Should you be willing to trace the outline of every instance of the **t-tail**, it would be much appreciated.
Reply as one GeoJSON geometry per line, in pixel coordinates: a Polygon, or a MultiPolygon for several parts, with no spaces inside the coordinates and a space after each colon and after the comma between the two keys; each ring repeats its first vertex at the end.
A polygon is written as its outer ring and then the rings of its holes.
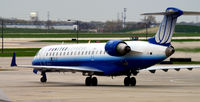
{"type": "Polygon", "coordinates": [[[149,44],[150,43],[166,46],[170,46],[171,44],[171,42],[174,31],[176,23],[178,17],[182,15],[200,15],[200,12],[193,12],[183,11],[177,8],[176,8],[171,7],[167,8],[165,12],[153,13],[145,13],[141,15],[164,15],[164,17],[157,32],[155,36],[149,39],[148,40],[149,44]]]}

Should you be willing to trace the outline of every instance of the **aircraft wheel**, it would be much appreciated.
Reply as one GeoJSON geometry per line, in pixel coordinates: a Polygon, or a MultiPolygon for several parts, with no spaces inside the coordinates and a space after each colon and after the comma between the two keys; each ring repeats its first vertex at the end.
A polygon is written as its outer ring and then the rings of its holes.
{"type": "Polygon", "coordinates": [[[90,86],[92,81],[92,78],[91,77],[87,77],[85,80],[85,84],[86,86],[90,86]]]}
{"type": "Polygon", "coordinates": [[[40,81],[43,83],[47,81],[47,78],[45,77],[41,77],[40,81]]]}
{"type": "Polygon", "coordinates": [[[124,86],[129,86],[130,82],[130,77],[125,77],[124,80],[124,86]]]}
{"type": "Polygon", "coordinates": [[[47,82],[46,72],[41,72],[41,74],[42,76],[40,80],[42,83],[47,82]]]}
{"type": "Polygon", "coordinates": [[[133,76],[130,80],[130,84],[131,86],[135,86],[136,84],[136,78],[134,77],[133,76]]]}
{"type": "Polygon", "coordinates": [[[93,77],[91,82],[92,86],[97,86],[98,85],[98,81],[96,77],[93,77]]]}

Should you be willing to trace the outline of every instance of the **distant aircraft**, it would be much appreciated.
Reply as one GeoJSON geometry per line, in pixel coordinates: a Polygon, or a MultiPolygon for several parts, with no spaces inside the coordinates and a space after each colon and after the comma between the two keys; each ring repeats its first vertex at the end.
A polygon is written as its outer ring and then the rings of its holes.
{"type": "Polygon", "coordinates": [[[195,68],[200,68],[200,65],[154,65],[164,60],[170,56],[175,52],[174,48],[171,44],[172,37],[176,23],[178,17],[182,15],[199,15],[200,12],[187,12],[176,8],[168,7],[165,12],[153,13],[146,13],[142,15],[164,15],[163,21],[161,23],[159,29],[154,37],[151,38],[146,41],[129,41],[115,40],[111,40],[106,43],[96,43],[84,44],[62,45],[56,45],[48,46],[41,48],[34,58],[31,65],[16,65],[15,55],[14,53],[11,64],[12,68],[13,66],[29,68],[33,68],[33,72],[37,74],[38,71],[40,71],[42,76],[40,80],[42,82],[46,82],[47,80],[46,72],[81,72],[83,75],[88,76],[85,80],[85,86],[97,86],[98,84],[97,78],[93,76],[116,76],[125,75],[124,82],[125,86],[136,86],[136,81],[135,77],[130,76],[136,76],[140,70],[147,70],[153,73],[157,70],[162,70],[166,71],[169,69],[173,69],[178,70],[186,68],[190,69],[195,68]]]}

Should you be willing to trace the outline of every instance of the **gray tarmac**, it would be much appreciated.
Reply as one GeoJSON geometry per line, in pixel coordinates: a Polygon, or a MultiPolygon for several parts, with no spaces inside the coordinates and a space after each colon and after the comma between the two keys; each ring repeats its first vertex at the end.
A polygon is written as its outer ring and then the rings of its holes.
{"type": "MultiPolygon", "coordinates": [[[[27,69],[11,68],[9,66],[11,59],[12,58],[2,57],[0,59],[0,64],[2,68],[13,69],[13,71],[0,71],[0,89],[6,95],[8,99],[18,102],[106,102],[104,101],[113,102],[123,102],[121,101],[128,102],[176,102],[180,101],[185,102],[200,102],[200,69],[195,69],[191,71],[186,70],[182,70],[178,72],[174,70],[170,70],[167,72],[157,71],[154,75],[147,71],[142,71],[136,76],[137,80],[137,86],[133,87],[123,87],[123,80],[125,76],[114,77],[113,79],[110,77],[99,77],[98,75],[99,86],[93,87],[88,87],[84,85],[85,77],[80,74],[82,73],[47,73],[48,82],[44,84],[39,81],[40,77],[40,73],[36,74],[33,74],[31,69],[27,69]]],[[[30,64],[33,57],[21,57],[17,59],[17,64],[30,64]]]]}

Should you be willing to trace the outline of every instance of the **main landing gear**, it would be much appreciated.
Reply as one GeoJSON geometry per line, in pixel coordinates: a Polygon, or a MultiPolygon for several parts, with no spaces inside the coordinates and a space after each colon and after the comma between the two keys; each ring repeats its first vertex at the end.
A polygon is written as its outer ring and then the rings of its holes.
{"type": "Polygon", "coordinates": [[[124,80],[124,86],[135,86],[136,85],[136,81],[135,77],[133,77],[127,76],[129,77],[125,77],[124,80]]]}
{"type": "Polygon", "coordinates": [[[46,72],[41,72],[42,77],[41,77],[40,81],[43,83],[45,83],[47,81],[46,72]]]}
{"type": "MultiPolygon", "coordinates": [[[[85,85],[88,86],[97,86],[98,85],[98,81],[96,77],[88,76],[90,77],[86,77],[85,81],[85,85]]],[[[135,77],[132,77],[128,76],[124,78],[124,86],[135,86],[136,85],[136,81],[135,77]]],[[[46,72],[41,72],[42,77],[41,77],[40,81],[43,83],[47,82],[47,79],[46,72]]]]}
{"type": "Polygon", "coordinates": [[[88,86],[97,86],[98,85],[98,81],[96,77],[95,77],[89,76],[91,77],[87,77],[85,80],[85,85],[88,86]]]}

